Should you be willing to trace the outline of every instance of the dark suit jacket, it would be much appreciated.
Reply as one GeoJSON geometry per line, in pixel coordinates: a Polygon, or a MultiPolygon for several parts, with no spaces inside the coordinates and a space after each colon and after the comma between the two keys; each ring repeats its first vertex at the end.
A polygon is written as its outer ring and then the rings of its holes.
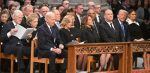
{"type": "Polygon", "coordinates": [[[4,23],[2,22],[0,22],[0,33],[1,35],[1,31],[4,25],[4,23]]]}
{"type": "Polygon", "coordinates": [[[74,24],[75,28],[80,29],[81,28],[79,19],[78,18],[76,14],[74,24]]]}
{"type": "Polygon", "coordinates": [[[38,20],[38,27],[45,23],[45,17],[40,17],[38,20]]]}
{"type": "Polygon", "coordinates": [[[121,24],[120,24],[118,19],[115,19],[114,22],[117,27],[117,28],[119,31],[118,30],[119,36],[119,42],[125,42],[130,41],[130,37],[128,24],[129,23],[125,22],[123,23],[125,34],[125,35],[124,37],[121,29],[121,24]]]}
{"type": "Polygon", "coordinates": [[[94,22],[95,20],[95,24],[101,24],[102,23],[102,19],[99,15],[98,17],[99,19],[99,23],[96,17],[95,18],[94,22]]]}
{"type": "Polygon", "coordinates": [[[101,36],[101,40],[104,42],[118,42],[119,40],[118,38],[119,36],[118,30],[119,31],[116,25],[113,23],[114,25],[115,31],[113,33],[109,25],[105,20],[100,26],[101,31],[100,29],[101,36]]]}
{"type": "Polygon", "coordinates": [[[26,28],[27,28],[31,27],[27,24],[27,20],[25,16],[24,16],[22,20],[21,25],[26,28]]]}
{"type": "Polygon", "coordinates": [[[10,46],[14,45],[18,45],[16,44],[21,43],[20,39],[18,39],[18,38],[14,36],[8,37],[7,34],[12,28],[15,28],[14,24],[12,24],[14,23],[10,21],[10,22],[7,23],[9,24],[4,25],[2,31],[1,32],[1,36],[4,47],[7,53],[11,53],[11,50],[14,48],[8,48],[6,47],[12,45],[10,46]]]}
{"type": "Polygon", "coordinates": [[[44,24],[43,24],[39,27],[37,36],[38,38],[38,49],[40,49],[42,51],[46,50],[44,51],[50,51],[50,48],[58,47],[59,44],[63,44],[60,37],[58,30],[59,29],[55,26],[51,27],[52,33],[51,33],[49,28],[48,27],[46,23],[44,24]]]}

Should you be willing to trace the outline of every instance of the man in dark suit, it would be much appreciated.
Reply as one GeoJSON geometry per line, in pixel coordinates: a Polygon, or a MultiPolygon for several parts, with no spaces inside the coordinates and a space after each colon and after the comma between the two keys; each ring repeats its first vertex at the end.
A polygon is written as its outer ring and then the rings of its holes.
{"type": "Polygon", "coordinates": [[[117,27],[113,21],[113,14],[112,10],[108,9],[107,9],[104,14],[104,17],[105,21],[100,25],[101,29],[101,33],[103,42],[117,42],[118,40],[118,35],[120,35],[116,32],[118,31],[117,27]]]}
{"type": "Polygon", "coordinates": [[[40,15],[38,22],[38,26],[40,26],[45,23],[45,16],[46,14],[49,10],[48,6],[44,5],[42,5],[38,8],[40,9],[39,13],[40,11],[39,17],[40,15]]]}
{"type": "MultiPolygon", "coordinates": [[[[104,42],[117,42],[118,40],[118,35],[119,35],[117,31],[118,31],[117,28],[117,27],[113,21],[113,14],[112,10],[108,9],[106,11],[105,9],[104,17],[105,21],[100,25],[101,32],[100,30],[101,36],[101,40],[104,42]]],[[[102,54],[101,57],[101,62],[100,60],[101,64],[100,63],[101,67],[99,69],[100,71],[103,70],[105,64],[107,64],[111,55],[112,54],[102,54]]]]}
{"type": "Polygon", "coordinates": [[[54,73],[56,72],[55,61],[56,57],[64,57],[64,63],[61,67],[61,73],[65,73],[66,71],[67,62],[66,60],[67,56],[63,49],[64,47],[63,42],[62,42],[59,34],[58,29],[55,25],[55,14],[52,12],[48,12],[47,14],[46,12],[45,19],[46,23],[43,24],[39,27],[37,37],[38,37],[38,41],[39,57],[45,57],[50,59],[49,66],[49,73],[54,73]]]}
{"type": "Polygon", "coordinates": [[[100,14],[101,12],[101,6],[102,5],[99,4],[95,5],[95,14],[96,12],[95,21],[96,24],[101,24],[102,23],[102,19],[100,14]]]}
{"type": "Polygon", "coordinates": [[[118,28],[116,28],[120,31],[118,31],[119,35],[119,42],[126,42],[130,41],[129,31],[128,24],[126,21],[127,15],[128,12],[126,10],[120,9],[122,10],[119,10],[117,17],[114,21],[114,22],[118,28]]]}
{"type": "MultiPolygon", "coordinates": [[[[119,33],[118,40],[120,42],[126,42],[130,41],[129,31],[128,24],[126,21],[127,15],[128,12],[124,10],[121,9],[121,11],[120,9],[117,15],[117,17],[114,21],[114,22],[117,27],[116,29],[118,30],[117,33],[119,33]]],[[[115,59],[114,64],[114,69],[117,70],[118,69],[119,61],[119,55],[114,55],[114,61],[115,59]]]]}
{"type": "Polygon", "coordinates": [[[16,55],[19,69],[19,72],[17,73],[24,73],[24,67],[25,69],[24,64],[22,59],[26,49],[25,45],[24,47],[20,39],[15,36],[13,36],[13,32],[14,33],[18,31],[16,27],[15,29],[15,26],[20,24],[22,20],[23,14],[20,10],[15,10],[13,15],[12,16],[13,20],[10,22],[9,22],[5,25],[4,26],[2,30],[1,36],[4,47],[4,53],[8,54],[12,54],[16,55]]]}
{"type": "Polygon", "coordinates": [[[83,13],[83,5],[81,4],[77,4],[75,7],[75,12],[76,12],[74,24],[75,26],[75,28],[80,29],[81,28],[81,24],[82,18],[81,17],[83,13]]]}

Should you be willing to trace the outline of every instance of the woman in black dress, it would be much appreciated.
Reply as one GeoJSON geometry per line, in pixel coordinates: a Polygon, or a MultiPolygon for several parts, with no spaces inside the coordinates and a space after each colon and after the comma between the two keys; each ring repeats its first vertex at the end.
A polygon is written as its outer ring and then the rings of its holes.
{"type": "Polygon", "coordinates": [[[59,30],[60,36],[64,44],[66,49],[67,49],[66,44],[67,44],[73,41],[78,41],[79,35],[79,31],[75,28],[74,27],[74,23],[73,25],[74,21],[74,16],[72,15],[67,15],[62,19],[61,24],[61,29],[59,30]]]}
{"type": "MultiPolygon", "coordinates": [[[[136,11],[132,9],[130,10],[129,11],[128,17],[127,21],[129,25],[129,30],[131,41],[135,41],[136,42],[140,41],[144,41],[142,29],[141,31],[141,24],[138,24],[140,23],[136,21],[136,15],[137,17],[136,12],[136,11]]],[[[143,57],[144,61],[145,61],[145,57],[144,57],[143,53],[133,53],[133,62],[135,62],[135,67],[138,67],[136,66],[137,62],[136,64],[137,60],[137,57],[142,57],[143,54],[143,57]]],[[[145,63],[145,62],[144,62],[144,63],[145,63]]]]}

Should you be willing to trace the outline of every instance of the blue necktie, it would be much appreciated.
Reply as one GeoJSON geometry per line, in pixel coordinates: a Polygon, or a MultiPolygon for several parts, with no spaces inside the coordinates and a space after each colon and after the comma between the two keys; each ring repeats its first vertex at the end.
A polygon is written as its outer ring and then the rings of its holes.
{"type": "Polygon", "coordinates": [[[124,36],[125,36],[125,34],[124,25],[122,24],[120,24],[121,28],[121,30],[124,36]]]}
{"type": "Polygon", "coordinates": [[[121,28],[122,37],[122,41],[125,41],[125,32],[124,25],[122,24],[120,24],[121,28]]]}

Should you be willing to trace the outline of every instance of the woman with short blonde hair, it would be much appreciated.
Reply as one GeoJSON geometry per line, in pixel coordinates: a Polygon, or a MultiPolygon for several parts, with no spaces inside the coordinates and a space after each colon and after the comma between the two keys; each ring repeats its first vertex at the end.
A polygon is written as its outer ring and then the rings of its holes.
{"type": "Polygon", "coordinates": [[[38,20],[39,16],[35,13],[33,13],[29,15],[27,19],[27,21],[28,25],[32,27],[32,28],[36,28],[38,23],[38,20]]]}

